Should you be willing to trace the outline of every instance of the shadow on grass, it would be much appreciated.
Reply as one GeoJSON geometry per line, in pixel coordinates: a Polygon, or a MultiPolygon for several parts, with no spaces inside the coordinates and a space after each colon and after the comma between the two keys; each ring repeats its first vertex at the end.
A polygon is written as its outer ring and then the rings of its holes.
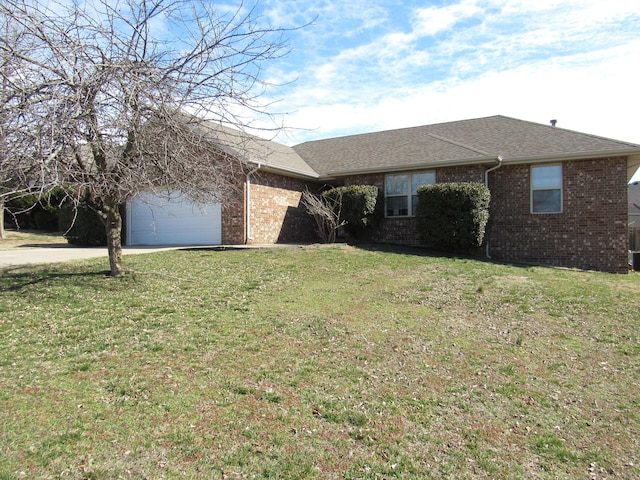
{"type": "Polygon", "coordinates": [[[352,246],[366,251],[388,253],[393,253],[403,255],[409,255],[434,258],[448,259],[471,260],[486,264],[508,266],[527,269],[532,267],[539,266],[547,268],[558,268],[551,265],[540,265],[501,261],[485,257],[484,248],[480,248],[473,252],[453,252],[433,249],[428,247],[378,243],[364,243],[362,244],[353,244],[352,246]]]}
{"type": "Polygon", "coordinates": [[[83,246],[68,244],[70,243],[26,243],[24,244],[17,245],[13,248],[83,248],[83,246]]]}
{"type": "Polygon", "coordinates": [[[357,244],[352,245],[353,247],[368,251],[377,252],[402,254],[403,255],[411,255],[423,257],[446,258],[468,259],[494,263],[482,255],[482,252],[474,253],[454,252],[434,249],[426,247],[394,244],[378,243],[369,243],[357,244]]]}
{"type": "Polygon", "coordinates": [[[29,286],[40,284],[47,282],[55,282],[59,280],[77,284],[86,284],[88,279],[108,277],[110,272],[109,271],[89,272],[68,272],[52,271],[48,269],[32,269],[28,267],[20,266],[18,267],[10,267],[0,270],[0,292],[14,292],[19,291],[29,286]]]}

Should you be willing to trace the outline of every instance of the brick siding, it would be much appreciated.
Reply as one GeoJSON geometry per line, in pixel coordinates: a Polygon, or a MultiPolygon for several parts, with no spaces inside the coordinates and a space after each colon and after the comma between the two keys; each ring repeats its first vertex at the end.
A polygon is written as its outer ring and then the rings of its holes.
{"type": "MultiPolygon", "coordinates": [[[[563,212],[559,214],[532,214],[530,203],[530,165],[504,166],[489,174],[489,186],[492,196],[491,204],[490,251],[492,258],[501,261],[598,270],[619,273],[628,272],[626,156],[591,160],[563,162],[563,212]]],[[[382,225],[372,239],[379,242],[412,245],[419,244],[414,217],[384,218],[382,225]]],[[[436,182],[484,182],[484,171],[490,167],[472,166],[436,169],[436,182]]],[[[384,188],[384,174],[345,177],[345,185],[366,184],[384,188]]]]}
{"type": "Polygon", "coordinates": [[[240,172],[235,175],[235,191],[221,203],[221,238],[222,244],[229,245],[240,245],[245,243],[245,223],[244,200],[244,182],[245,176],[243,172],[240,172]]]}
{"type": "Polygon", "coordinates": [[[495,260],[598,270],[616,273],[628,272],[626,156],[601,159],[563,162],[563,212],[556,214],[530,214],[530,165],[506,166],[490,173],[489,185],[492,195],[490,254],[495,260]]]}
{"type": "Polygon", "coordinates": [[[313,229],[313,220],[300,203],[302,194],[308,183],[301,180],[265,172],[259,172],[251,176],[250,195],[250,230],[251,238],[247,239],[247,243],[262,244],[308,242],[318,240],[313,229]]]}
{"type": "MultiPolygon", "coordinates": [[[[406,245],[419,245],[419,242],[415,217],[389,217],[383,219],[382,224],[379,228],[379,230],[371,235],[371,239],[376,242],[406,245]]],[[[480,166],[473,166],[469,167],[456,167],[435,169],[436,177],[436,182],[440,183],[451,182],[484,182],[484,168],[480,166]]],[[[350,176],[345,178],[345,185],[374,185],[384,191],[385,174],[369,174],[367,175],[350,176]]],[[[407,172],[409,174],[416,172],[407,172]]]]}
{"type": "Polygon", "coordinates": [[[221,220],[222,236],[222,243],[226,245],[241,245],[245,243],[245,215],[243,202],[236,199],[229,201],[222,204],[222,216],[221,220]]]}

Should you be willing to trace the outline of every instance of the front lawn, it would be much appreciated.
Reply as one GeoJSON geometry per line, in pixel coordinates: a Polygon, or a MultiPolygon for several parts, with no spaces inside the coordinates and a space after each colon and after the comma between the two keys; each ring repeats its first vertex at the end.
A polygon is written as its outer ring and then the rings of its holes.
{"type": "Polygon", "coordinates": [[[9,229],[5,231],[6,239],[0,239],[0,251],[18,247],[43,246],[54,244],[64,244],[68,243],[61,233],[57,233],[25,230],[11,230],[9,229]]]}
{"type": "Polygon", "coordinates": [[[115,279],[106,276],[106,259],[1,270],[0,287],[0,479],[37,478],[103,479],[318,478],[574,478],[597,479],[640,478],[640,274],[621,275],[493,264],[475,260],[426,256],[415,250],[378,251],[339,246],[259,250],[207,250],[175,251],[125,257],[137,274],[115,279]]]}

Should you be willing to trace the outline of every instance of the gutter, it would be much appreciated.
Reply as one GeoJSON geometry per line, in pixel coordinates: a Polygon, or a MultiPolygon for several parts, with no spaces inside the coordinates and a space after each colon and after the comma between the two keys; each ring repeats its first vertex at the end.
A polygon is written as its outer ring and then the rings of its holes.
{"type": "Polygon", "coordinates": [[[496,160],[496,165],[490,168],[485,171],[485,179],[484,183],[487,188],[489,187],[489,178],[488,174],[493,171],[496,170],[502,166],[503,161],[503,157],[499,154],[496,160]]]}
{"type": "Polygon", "coordinates": [[[528,164],[557,162],[561,162],[575,160],[583,160],[612,157],[633,156],[640,154],[640,146],[624,148],[617,150],[608,150],[581,152],[576,152],[563,154],[547,155],[540,155],[516,158],[509,160],[509,164],[528,164]]]}
{"type": "Polygon", "coordinates": [[[328,180],[340,177],[355,175],[359,175],[380,173],[401,172],[422,169],[420,170],[438,168],[489,164],[496,161],[495,157],[485,157],[481,158],[475,158],[455,160],[451,161],[447,160],[441,161],[423,162],[411,164],[397,165],[392,167],[386,166],[379,166],[349,170],[328,172],[320,177],[323,180],[328,180]]]}
{"type": "Polygon", "coordinates": [[[314,171],[312,173],[303,171],[298,169],[278,166],[268,162],[264,162],[260,164],[260,168],[265,171],[275,173],[279,175],[306,180],[318,180],[322,177],[314,171]]]}
{"type": "MultiPolygon", "coordinates": [[[[320,180],[329,180],[345,176],[408,171],[422,169],[433,169],[447,167],[453,167],[477,165],[487,165],[496,162],[496,157],[478,157],[469,159],[449,160],[440,160],[431,162],[399,165],[392,167],[380,166],[339,171],[330,171],[320,176],[320,180]]],[[[640,147],[631,147],[626,149],[576,153],[515,157],[510,157],[509,160],[504,160],[504,165],[536,164],[571,161],[572,160],[586,160],[599,158],[628,156],[631,160],[631,168],[640,166],[640,147]]],[[[493,166],[490,170],[496,169],[493,166]]]]}
{"type": "MultiPolygon", "coordinates": [[[[489,188],[489,173],[496,170],[502,166],[503,161],[503,157],[499,154],[496,160],[496,165],[486,170],[485,173],[484,183],[487,188],[489,188]]],[[[490,252],[490,243],[487,239],[486,246],[486,250],[485,254],[487,259],[491,259],[490,252]]]]}
{"type": "Polygon", "coordinates": [[[261,164],[258,162],[255,167],[246,174],[246,199],[245,203],[246,217],[246,237],[245,244],[254,239],[251,234],[251,216],[250,218],[251,211],[251,182],[250,177],[257,172],[261,168],[261,164]]]}

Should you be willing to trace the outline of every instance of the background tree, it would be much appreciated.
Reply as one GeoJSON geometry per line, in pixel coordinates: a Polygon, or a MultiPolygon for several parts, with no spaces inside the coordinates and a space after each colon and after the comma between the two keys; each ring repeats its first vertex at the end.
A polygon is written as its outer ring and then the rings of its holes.
{"type": "Polygon", "coordinates": [[[9,95],[17,100],[9,106],[9,117],[29,118],[28,128],[21,124],[21,134],[39,141],[34,145],[20,145],[3,152],[3,164],[9,157],[20,167],[36,166],[41,176],[29,180],[29,188],[47,189],[52,178],[69,188],[76,203],[86,199],[96,206],[106,227],[111,274],[115,276],[125,273],[122,260],[120,205],[144,190],[171,189],[180,191],[195,201],[221,201],[232,193],[241,165],[222,148],[216,147],[200,124],[202,117],[241,130],[249,125],[245,119],[268,113],[259,101],[266,84],[259,78],[264,64],[288,53],[283,38],[287,30],[262,23],[255,6],[223,7],[206,0],[97,0],[90,2],[58,0],[3,0],[0,6],[1,21],[12,28],[20,42],[0,39],[0,52],[12,65],[1,73],[9,95]]]}
{"type": "Polygon", "coordinates": [[[0,45],[4,46],[0,52],[0,238],[4,238],[4,219],[6,200],[10,196],[14,199],[24,194],[35,198],[35,186],[48,187],[45,169],[39,169],[35,160],[39,139],[35,128],[31,128],[33,119],[30,110],[25,108],[25,99],[29,96],[28,87],[27,69],[23,69],[24,65],[22,58],[28,55],[32,47],[27,36],[23,35],[18,25],[10,18],[3,15],[0,19],[0,45]]]}

